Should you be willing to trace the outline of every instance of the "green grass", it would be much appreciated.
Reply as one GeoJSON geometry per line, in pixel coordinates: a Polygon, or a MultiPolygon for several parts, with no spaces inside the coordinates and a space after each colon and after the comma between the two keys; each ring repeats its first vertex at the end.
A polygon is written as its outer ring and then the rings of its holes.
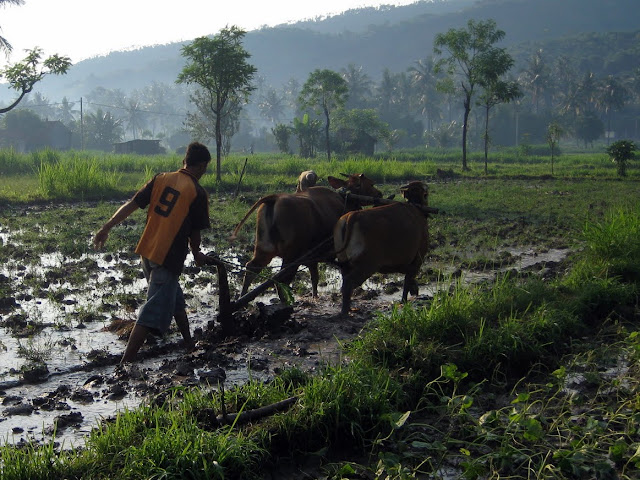
{"type": "MultiPolygon", "coordinates": [[[[443,289],[431,299],[376,315],[347,350],[349,361],[321,368],[314,374],[288,369],[268,384],[251,382],[222,393],[208,389],[176,389],[135,410],[124,412],[92,433],[84,449],[59,452],[52,444],[0,448],[1,479],[211,478],[254,479],[283,459],[315,454],[325,460],[325,478],[412,479],[450,467],[463,478],[637,478],[640,473],[638,426],[640,418],[640,339],[637,322],[640,277],[639,210],[636,179],[618,180],[612,167],[587,156],[574,163],[562,155],[555,171],[579,172],[587,165],[595,165],[590,176],[545,178],[546,158],[499,164],[508,172],[497,178],[466,176],[444,182],[431,177],[431,203],[442,211],[432,218],[431,233],[436,247],[430,260],[443,289]],[[440,271],[465,261],[479,266],[498,262],[509,242],[547,247],[573,246],[576,252],[553,278],[505,272],[489,283],[470,284],[440,271]],[[233,413],[262,406],[293,396],[298,398],[293,408],[251,425],[215,428],[209,419],[225,410],[233,413]],[[572,378],[583,377],[586,384],[572,393],[572,378]]],[[[279,163],[277,156],[252,157],[241,191],[248,197],[231,200],[244,157],[227,163],[229,179],[218,185],[210,173],[202,181],[213,193],[210,212],[216,228],[206,234],[204,244],[224,248],[226,234],[261,191],[292,191],[298,171],[311,167],[322,175],[361,170],[383,182],[383,190],[391,192],[410,175],[435,175],[436,168],[456,168],[454,153],[440,152],[419,161],[415,153],[398,153],[397,158],[349,159],[301,164],[294,156],[279,163]]],[[[108,202],[26,213],[20,204],[32,195],[22,192],[20,197],[2,199],[12,205],[2,211],[2,228],[17,233],[18,243],[32,245],[35,252],[62,250],[71,257],[88,250],[91,234],[118,205],[108,202]],[[83,222],[73,222],[81,209],[83,222]]],[[[167,167],[166,156],[135,167],[136,158],[122,158],[118,168],[106,158],[103,172],[116,172],[131,181],[110,191],[92,190],[102,196],[124,199],[157,167],[167,167]]],[[[109,240],[117,251],[131,251],[144,219],[141,215],[115,230],[109,240]]],[[[80,160],[41,157],[38,164],[55,165],[80,160]]],[[[24,255],[27,249],[14,251],[3,246],[0,256],[24,255]]],[[[62,198],[84,198],[87,193],[68,192],[62,198]]],[[[253,233],[247,227],[244,240],[249,243],[253,233]]]]}
{"type": "MultiPolygon", "coordinates": [[[[493,153],[490,159],[488,176],[484,176],[484,160],[481,153],[472,152],[469,157],[470,171],[462,172],[460,168],[460,152],[455,149],[447,150],[435,149],[379,153],[372,157],[355,156],[335,157],[330,163],[323,158],[303,159],[293,155],[271,154],[259,154],[248,156],[233,154],[222,160],[222,181],[215,181],[215,160],[202,182],[211,192],[221,193],[242,192],[293,191],[299,173],[310,168],[316,170],[325,185],[327,175],[364,172],[380,184],[397,184],[414,179],[438,178],[438,171],[448,172],[455,178],[484,178],[537,177],[541,179],[550,178],[550,155],[524,155],[516,149],[503,149],[493,153]],[[245,175],[240,179],[246,161],[245,175]]],[[[148,156],[116,154],[88,151],[61,152],[50,150],[21,154],[11,150],[0,150],[0,202],[21,202],[52,199],[79,200],[90,198],[114,198],[130,194],[155,172],[174,170],[181,166],[182,158],[175,154],[148,156]],[[21,182],[26,188],[15,188],[16,182],[21,182]]],[[[587,153],[564,154],[557,157],[553,177],[560,179],[618,179],[616,168],[605,153],[587,153]]],[[[640,179],[640,170],[633,163],[628,170],[628,180],[640,179]]]]}

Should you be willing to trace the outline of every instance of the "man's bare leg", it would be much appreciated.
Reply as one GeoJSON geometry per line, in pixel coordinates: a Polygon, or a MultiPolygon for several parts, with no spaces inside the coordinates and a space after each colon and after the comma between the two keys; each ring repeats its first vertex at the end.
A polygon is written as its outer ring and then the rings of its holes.
{"type": "Polygon", "coordinates": [[[141,347],[143,345],[150,330],[149,328],[141,325],[135,324],[130,334],[125,351],[121,360],[120,364],[130,363],[134,360],[137,353],[141,347]]]}
{"type": "Polygon", "coordinates": [[[195,343],[192,338],[190,332],[190,328],[186,311],[182,311],[174,314],[174,318],[185,343],[185,347],[187,351],[191,351],[195,347],[195,343]]]}

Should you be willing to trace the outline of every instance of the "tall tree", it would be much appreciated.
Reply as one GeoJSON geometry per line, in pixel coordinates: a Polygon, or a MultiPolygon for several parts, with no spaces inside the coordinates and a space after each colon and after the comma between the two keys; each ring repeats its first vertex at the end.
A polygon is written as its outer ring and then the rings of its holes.
{"type": "Polygon", "coordinates": [[[57,116],[62,123],[68,126],[72,125],[75,120],[75,114],[78,113],[78,110],[74,110],[75,103],[70,101],[65,95],[62,100],[62,101],[58,108],[58,112],[57,116]]]}
{"type": "Polygon", "coordinates": [[[330,131],[330,121],[331,113],[336,109],[344,106],[348,96],[348,88],[347,83],[341,75],[334,71],[326,69],[316,69],[310,75],[308,79],[303,86],[300,95],[300,103],[307,107],[313,108],[317,114],[324,114],[325,120],[325,136],[326,148],[328,160],[331,160],[330,131]]]}
{"type": "Polygon", "coordinates": [[[42,118],[47,120],[55,118],[55,105],[52,105],[48,98],[46,98],[41,92],[33,92],[23,99],[21,106],[23,108],[27,108],[33,111],[42,118]]]}
{"type": "Polygon", "coordinates": [[[540,101],[545,100],[546,107],[550,108],[551,78],[551,74],[549,66],[545,62],[543,55],[543,51],[539,48],[532,56],[529,60],[526,67],[522,71],[520,77],[520,81],[525,89],[530,92],[531,98],[535,113],[538,114],[539,110],[540,101]]]}
{"type": "Polygon", "coordinates": [[[196,107],[196,112],[187,112],[185,123],[186,129],[191,132],[194,137],[200,139],[207,140],[216,138],[217,133],[216,129],[220,128],[221,150],[222,155],[227,155],[230,150],[231,143],[231,139],[235,133],[239,130],[240,119],[240,115],[242,111],[242,105],[238,100],[236,96],[227,101],[220,117],[221,119],[219,125],[216,120],[218,116],[213,111],[209,106],[216,101],[211,97],[209,93],[203,90],[198,90],[189,97],[191,101],[196,107]]]}
{"type": "Polygon", "coordinates": [[[610,74],[605,80],[601,82],[598,89],[597,104],[607,117],[607,143],[609,145],[611,128],[611,117],[612,111],[622,109],[630,95],[630,93],[622,83],[610,74]]]}
{"type": "Polygon", "coordinates": [[[285,95],[278,93],[275,88],[269,87],[260,97],[258,101],[258,106],[261,115],[274,125],[278,124],[284,115],[285,105],[285,95]]]}
{"type": "Polygon", "coordinates": [[[299,99],[299,95],[301,87],[299,81],[294,78],[290,78],[282,87],[284,98],[285,103],[287,108],[294,114],[291,116],[296,117],[303,114],[300,108],[299,99]]]}
{"type": "Polygon", "coordinates": [[[376,93],[375,97],[377,108],[382,119],[386,121],[391,117],[392,103],[396,86],[393,73],[387,68],[385,68],[382,73],[382,79],[376,89],[376,93]]]}
{"type": "Polygon", "coordinates": [[[558,122],[554,121],[548,125],[547,130],[546,139],[551,151],[551,175],[554,175],[554,161],[556,149],[559,143],[560,139],[564,133],[562,127],[558,122]]]}
{"type": "MultiPolygon", "coordinates": [[[[18,98],[7,107],[0,108],[0,114],[8,112],[17,106],[24,97],[32,91],[34,86],[47,75],[52,74],[65,74],[71,65],[71,61],[68,57],[60,56],[56,54],[50,56],[42,61],[42,50],[36,47],[31,50],[27,51],[27,55],[23,61],[8,66],[0,71],[0,79],[5,78],[9,87],[18,92],[18,98]]],[[[9,41],[0,35],[0,51],[8,55],[12,51],[12,47],[9,41]]],[[[24,4],[24,0],[0,0],[0,7],[8,5],[20,5],[24,4]]]]}
{"type": "Polygon", "coordinates": [[[440,101],[436,88],[438,75],[435,70],[434,58],[430,56],[424,59],[416,61],[415,64],[408,69],[413,88],[413,95],[417,106],[420,113],[426,117],[427,123],[427,131],[431,132],[433,129],[433,125],[436,118],[440,116],[440,101]]]}
{"type": "Polygon", "coordinates": [[[241,44],[246,32],[236,26],[223,28],[214,38],[204,37],[197,38],[190,44],[185,45],[181,51],[187,62],[177,79],[177,83],[197,84],[205,91],[205,95],[200,96],[201,100],[207,98],[211,101],[207,106],[215,117],[216,165],[216,180],[221,181],[221,160],[223,145],[222,123],[224,116],[232,111],[229,107],[230,103],[240,104],[247,101],[250,94],[255,88],[251,83],[257,70],[254,66],[248,63],[250,55],[241,44]]]}
{"type": "Polygon", "coordinates": [[[340,73],[346,82],[348,87],[348,98],[345,104],[346,109],[360,108],[359,109],[366,108],[370,101],[372,93],[372,81],[369,76],[365,73],[362,66],[357,66],[353,63],[350,63],[347,67],[342,69],[340,73]]]}
{"type": "Polygon", "coordinates": [[[271,132],[274,136],[278,148],[281,153],[289,154],[291,153],[290,144],[290,139],[292,132],[292,127],[282,124],[276,124],[271,130],[271,132]]]}
{"type": "MultiPolygon", "coordinates": [[[[42,60],[42,50],[37,48],[27,51],[27,55],[23,61],[8,66],[0,71],[0,78],[5,78],[10,88],[18,92],[18,97],[8,106],[0,109],[0,113],[5,113],[16,107],[24,97],[32,91],[36,83],[40,81],[46,76],[52,74],[58,75],[66,73],[71,64],[70,58],[54,54],[42,60]]],[[[4,47],[6,51],[6,42],[4,47]]]]}
{"type": "Polygon", "coordinates": [[[85,125],[85,133],[87,140],[87,148],[109,151],[113,148],[113,143],[120,142],[124,133],[121,120],[117,119],[109,112],[104,112],[99,108],[95,113],[91,113],[86,116],[85,125]]]}
{"type": "Polygon", "coordinates": [[[128,128],[131,130],[132,136],[134,140],[138,138],[138,132],[142,131],[144,123],[143,120],[143,113],[141,109],[141,105],[139,100],[136,97],[128,99],[126,107],[126,120],[128,128]]]}
{"type": "Polygon", "coordinates": [[[479,104],[485,109],[485,126],[483,138],[484,140],[484,170],[485,176],[488,172],[488,147],[490,138],[489,135],[489,128],[490,110],[497,105],[503,103],[508,103],[523,96],[517,81],[512,81],[497,79],[486,84],[480,96],[479,104]]]}
{"type": "Polygon", "coordinates": [[[467,159],[467,136],[472,100],[479,85],[488,83],[492,79],[497,79],[511,68],[513,61],[505,49],[498,48],[493,45],[504,38],[505,32],[497,28],[496,22],[492,20],[480,21],[468,20],[467,28],[451,29],[445,33],[436,35],[434,43],[434,52],[441,57],[436,61],[436,71],[445,70],[450,76],[455,78],[454,84],[462,92],[464,111],[462,137],[462,170],[468,170],[467,159]]]}
{"type": "Polygon", "coordinates": [[[367,155],[373,155],[376,143],[381,139],[390,146],[391,138],[391,134],[388,124],[380,120],[377,113],[374,109],[341,109],[336,112],[332,128],[335,131],[338,144],[342,151],[348,153],[361,153],[367,155]]]}
{"type": "Polygon", "coordinates": [[[299,155],[305,158],[310,158],[315,157],[315,153],[321,134],[321,122],[316,119],[310,119],[308,114],[304,114],[301,119],[296,117],[293,121],[293,133],[298,138],[299,148],[299,155]]]}

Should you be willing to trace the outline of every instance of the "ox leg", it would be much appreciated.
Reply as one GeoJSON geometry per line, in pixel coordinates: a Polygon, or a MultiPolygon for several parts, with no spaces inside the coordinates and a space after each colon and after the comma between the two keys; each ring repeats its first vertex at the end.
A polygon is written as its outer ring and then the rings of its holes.
{"type": "Polygon", "coordinates": [[[405,276],[404,283],[402,301],[404,303],[407,301],[409,293],[414,296],[418,296],[418,284],[415,278],[415,274],[411,273],[407,273],[405,276]]]}
{"type": "Polygon", "coordinates": [[[306,265],[309,270],[311,279],[312,295],[315,299],[318,295],[318,286],[319,280],[318,263],[313,263],[306,265]]]}
{"type": "Polygon", "coordinates": [[[376,271],[374,270],[371,271],[367,270],[350,270],[346,268],[342,268],[342,276],[343,280],[341,289],[342,297],[342,304],[341,313],[346,315],[349,311],[351,306],[351,298],[353,291],[358,287],[376,271]]]}
{"type": "Polygon", "coordinates": [[[353,289],[348,283],[343,281],[343,284],[341,290],[342,297],[341,314],[348,314],[350,310],[351,304],[351,297],[353,289]]]}
{"type": "Polygon", "coordinates": [[[244,296],[248,291],[251,284],[256,277],[262,270],[270,261],[270,259],[266,261],[255,257],[245,265],[245,274],[244,276],[241,294],[240,296],[244,296]]]}

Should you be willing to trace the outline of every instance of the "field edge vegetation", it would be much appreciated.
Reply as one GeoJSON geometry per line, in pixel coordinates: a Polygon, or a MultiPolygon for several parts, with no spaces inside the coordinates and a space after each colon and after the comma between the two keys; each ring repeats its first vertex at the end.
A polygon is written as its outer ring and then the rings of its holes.
{"type": "Polygon", "coordinates": [[[397,307],[388,315],[379,314],[353,343],[346,346],[350,362],[326,366],[316,376],[294,369],[286,370],[270,384],[252,382],[227,391],[176,388],[135,410],[125,412],[95,429],[82,449],[59,449],[54,443],[0,448],[2,479],[211,478],[257,478],[285,459],[322,455],[328,462],[321,467],[325,478],[417,479],[421,475],[446,476],[447,471],[466,478],[494,478],[510,476],[525,478],[635,478],[640,471],[640,337],[637,330],[640,275],[640,218],[637,207],[610,210],[604,218],[587,221],[582,231],[584,248],[575,256],[567,273],[549,280],[506,273],[492,283],[468,285],[456,278],[444,278],[450,285],[425,305],[397,307]],[[297,398],[292,408],[256,424],[219,426],[212,421],[221,411],[241,412],[293,397],[297,398]]]}

